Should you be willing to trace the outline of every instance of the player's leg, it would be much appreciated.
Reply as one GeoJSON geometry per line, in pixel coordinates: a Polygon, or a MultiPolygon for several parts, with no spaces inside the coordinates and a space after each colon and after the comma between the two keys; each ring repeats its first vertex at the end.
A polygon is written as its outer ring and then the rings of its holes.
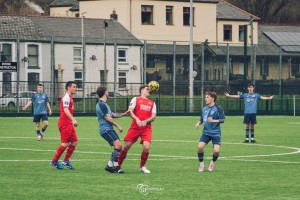
{"type": "Polygon", "coordinates": [[[205,147],[208,143],[210,141],[209,137],[203,134],[202,135],[199,141],[198,146],[198,159],[200,163],[198,171],[201,172],[203,172],[204,168],[204,151],[205,147]]]}
{"type": "Polygon", "coordinates": [[[249,136],[250,122],[251,124],[250,118],[250,114],[245,114],[244,117],[244,122],[242,123],[246,124],[246,131],[245,129],[246,135],[245,133],[246,137],[244,143],[249,143],[249,136]]]}
{"type": "Polygon", "coordinates": [[[130,128],[127,133],[125,137],[124,136],[124,141],[125,141],[124,145],[121,151],[120,152],[119,156],[118,161],[119,166],[121,166],[123,162],[127,155],[127,153],[131,147],[133,143],[135,143],[139,137],[139,130],[137,130],[130,128]]]}
{"type": "Polygon", "coordinates": [[[118,161],[121,149],[122,149],[122,144],[120,140],[118,139],[113,142],[114,150],[112,153],[111,159],[110,159],[113,163],[113,171],[116,173],[124,173],[124,172],[119,165],[118,161]]]}
{"type": "Polygon", "coordinates": [[[218,140],[219,139],[215,138],[213,140],[214,147],[214,151],[213,154],[212,159],[209,166],[208,171],[211,171],[209,172],[213,171],[215,164],[215,163],[217,160],[219,156],[220,150],[220,144],[218,144],[218,140]]]}
{"type": "Polygon", "coordinates": [[[45,115],[42,115],[43,127],[41,130],[41,138],[44,139],[44,134],[49,124],[48,119],[48,118],[47,114],[43,114],[45,115]]]}
{"type": "Polygon", "coordinates": [[[142,172],[146,173],[150,173],[150,169],[149,171],[145,166],[149,156],[150,147],[151,143],[148,141],[143,141],[142,145],[143,147],[142,153],[141,154],[140,169],[142,172]]]}
{"type": "Polygon", "coordinates": [[[254,135],[254,126],[257,122],[256,121],[256,114],[252,114],[251,117],[251,124],[250,128],[251,136],[251,143],[256,143],[254,135]]]}
{"type": "Polygon", "coordinates": [[[59,128],[61,139],[61,144],[57,149],[55,154],[53,158],[50,162],[50,164],[54,166],[58,169],[63,169],[63,166],[60,165],[58,161],[65,150],[69,145],[68,139],[69,139],[69,132],[68,126],[59,126],[59,128]]]}
{"type": "Polygon", "coordinates": [[[63,159],[62,164],[66,166],[70,169],[74,169],[74,168],[70,162],[70,158],[75,150],[76,146],[78,142],[77,134],[76,133],[75,129],[73,125],[72,125],[68,127],[70,128],[69,129],[70,139],[69,140],[70,142],[68,146],[66,154],[64,160],[63,159]]]}
{"type": "Polygon", "coordinates": [[[41,120],[40,115],[34,115],[33,121],[35,124],[36,132],[38,141],[42,140],[41,139],[40,124],[40,118],[41,120]]]}

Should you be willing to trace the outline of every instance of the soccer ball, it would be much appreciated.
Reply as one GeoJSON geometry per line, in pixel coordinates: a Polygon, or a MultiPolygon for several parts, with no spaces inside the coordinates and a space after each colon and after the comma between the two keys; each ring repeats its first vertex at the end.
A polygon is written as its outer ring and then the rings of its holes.
{"type": "Polygon", "coordinates": [[[150,87],[151,92],[153,92],[158,91],[159,87],[159,83],[156,81],[150,81],[148,84],[149,89],[150,87]]]}

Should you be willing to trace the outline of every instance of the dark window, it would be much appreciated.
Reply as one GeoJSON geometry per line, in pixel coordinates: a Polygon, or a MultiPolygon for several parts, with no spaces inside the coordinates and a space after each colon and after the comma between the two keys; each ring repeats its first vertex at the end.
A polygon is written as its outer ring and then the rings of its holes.
{"type": "Polygon", "coordinates": [[[82,89],[83,87],[83,73],[80,71],[75,71],[74,75],[75,79],[74,79],[76,82],[77,88],[82,89]]]}
{"type": "Polygon", "coordinates": [[[147,56],[147,68],[155,68],[155,61],[154,56],[147,56]]]}
{"type": "Polygon", "coordinates": [[[166,59],[166,73],[171,74],[173,71],[173,56],[167,56],[166,59]]]}
{"type": "Polygon", "coordinates": [[[127,53],[126,49],[119,49],[118,52],[118,63],[127,63],[127,53]]]}
{"type": "Polygon", "coordinates": [[[125,89],[126,87],[126,72],[119,72],[119,88],[121,88],[125,89]]]}
{"type": "Polygon", "coordinates": [[[39,82],[39,73],[28,73],[28,90],[31,91],[36,91],[36,87],[39,82]]]}
{"type": "Polygon", "coordinates": [[[269,75],[269,63],[268,59],[261,59],[260,64],[260,76],[261,76],[265,77],[269,75]]]}
{"type": "Polygon", "coordinates": [[[291,75],[294,76],[298,73],[299,73],[300,69],[299,70],[300,66],[300,59],[294,58],[292,58],[291,63],[291,75]]]}
{"type": "Polygon", "coordinates": [[[173,25],[173,6],[166,6],[166,24],[169,25],[173,25]]]}
{"type": "Polygon", "coordinates": [[[39,52],[38,45],[28,45],[28,60],[29,60],[28,64],[28,68],[32,68],[35,69],[39,68],[39,61],[38,63],[39,57],[39,52]]]}
{"type": "Polygon", "coordinates": [[[239,41],[244,41],[244,26],[239,26],[239,41]]]}
{"type": "Polygon", "coordinates": [[[12,62],[12,45],[10,44],[2,44],[2,52],[0,52],[1,57],[0,60],[2,62],[12,62]]]}
{"type": "Polygon", "coordinates": [[[153,6],[146,5],[142,5],[141,8],[141,16],[142,24],[153,24],[153,6]]]}
{"type": "MultiPolygon", "coordinates": [[[[183,25],[185,26],[189,26],[190,24],[190,7],[183,7],[183,25]]],[[[195,17],[194,13],[195,9],[193,7],[193,27],[194,25],[194,20],[195,22],[194,18],[195,20],[194,15],[195,17]]]]}
{"type": "Polygon", "coordinates": [[[232,41],[232,25],[224,25],[224,41],[232,41]]]}
{"type": "Polygon", "coordinates": [[[5,94],[10,94],[12,91],[12,86],[11,77],[11,73],[5,72],[4,72],[2,76],[3,76],[3,80],[2,78],[3,82],[2,93],[5,94]]]}

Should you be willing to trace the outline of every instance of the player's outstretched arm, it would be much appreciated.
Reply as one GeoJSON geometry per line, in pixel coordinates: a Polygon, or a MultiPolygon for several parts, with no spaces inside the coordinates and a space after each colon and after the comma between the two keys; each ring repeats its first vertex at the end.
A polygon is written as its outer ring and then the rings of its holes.
{"type": "Polygon", "coordinates": [[[231,95],[227,92],[226,92],[223,94],[227,97],[232,98],[240,98],[240,95],[231,95]]]}
{"type": "Polygon", "coordinates": [[[268,97],[261,96],[260,99],[263,100],[271,100],[275,97],[274,96],[273,94],[272,96],[268,97]]]}
{"type": "Polygon", "coordinates": [[[112,113],[112,117],[115,118],[120,118],[125,116],[129,116],[130,115],[130,111],[127,111],[123,113],[112,113]]]}

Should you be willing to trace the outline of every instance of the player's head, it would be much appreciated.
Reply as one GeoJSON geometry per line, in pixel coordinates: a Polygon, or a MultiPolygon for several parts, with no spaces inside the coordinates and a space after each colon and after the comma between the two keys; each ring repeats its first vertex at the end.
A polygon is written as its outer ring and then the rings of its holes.
{"type": "Polygon", "coordinates": [[[42,93],[43,91],[43,84],[40,84],[40,82],[37,86],[37,91],[38,93],[42,93]]]}
{"type": "Polygon", "coordinates": [[[140,91],[140,95],[143,96],[147,97],[150,96],[150,89],[147,84],[143,85],[142,85],[139,90],[140,91]]]}
{"type": "Polygon", "coordinates": [[[65,86],[65,89],[72,94],[75,94],[77,89],[77,86],[75,81],[68,81],[65,86]]]}
{"type": "Polygon", "coordinates": [[[101,87],[101,86],[97,88],[96,94],[97,94],[99,98],[103,97],[105,95],[108,97],[109,96],[106,88],[105,87],[101,87]]]}
{"type": "Polygon", "coordinates": [[[251,83],[249,83],[247,87],[249,93],[253,93],[254,89],[254,85],[251,83]]]}
{"type": "Polygon", "coordinates": [[[212,102],[210,101],[216,102],[217,98],[217,94],[215,92],[211,91],[207,91],[205,94],[206,105],[208,101],[210,103],[212,102]]]}

